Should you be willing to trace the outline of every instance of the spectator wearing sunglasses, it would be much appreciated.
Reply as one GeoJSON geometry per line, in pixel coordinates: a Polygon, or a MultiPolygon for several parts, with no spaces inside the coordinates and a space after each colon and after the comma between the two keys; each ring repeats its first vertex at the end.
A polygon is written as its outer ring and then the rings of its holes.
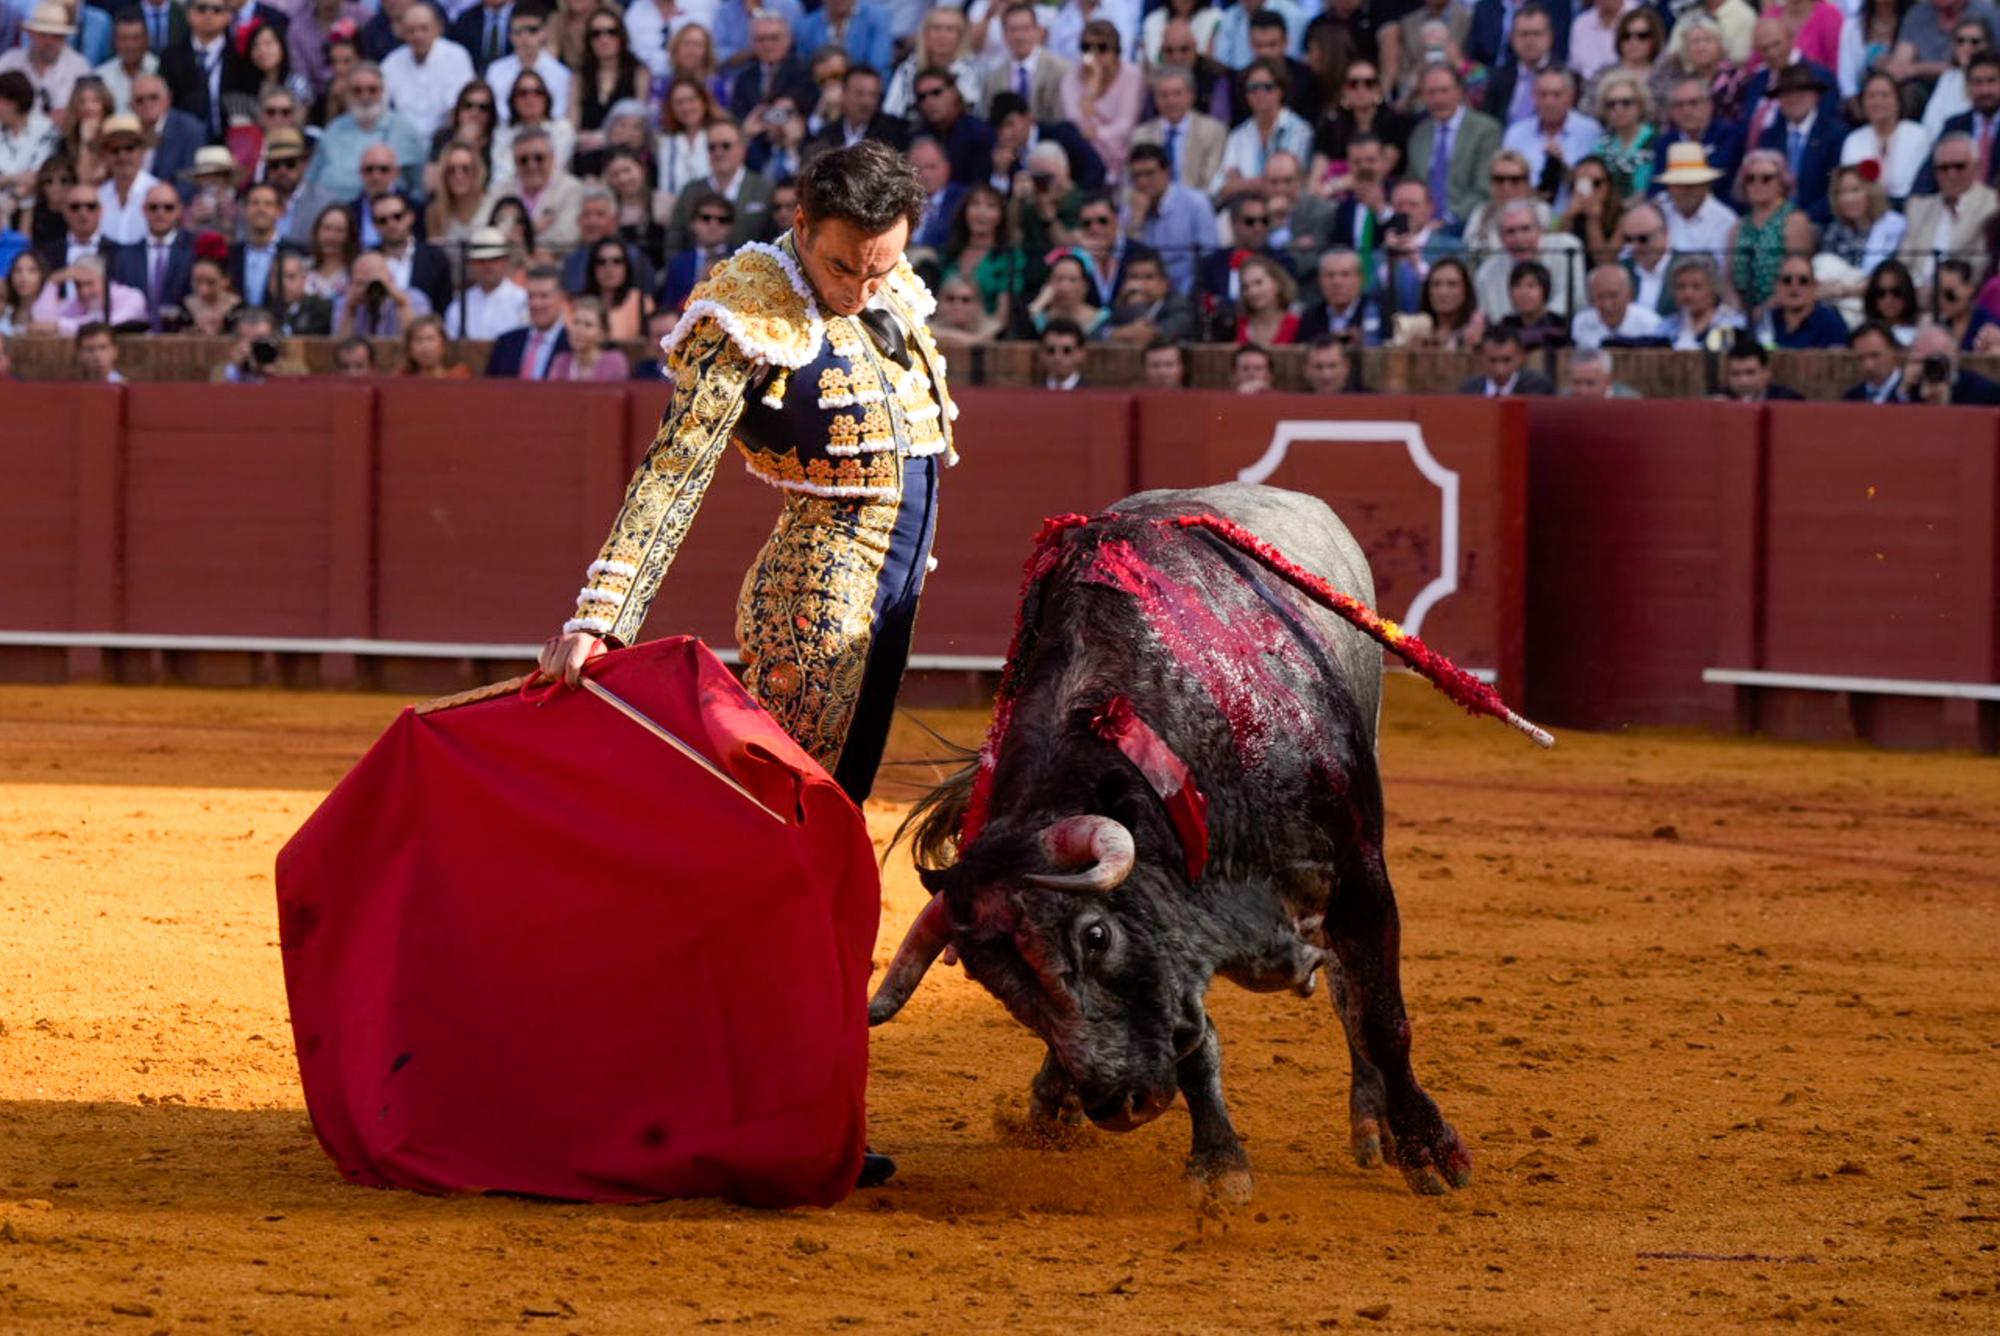
{"type": "Polygon", "coordinates": [[[1759,325],[1759,337],[1770,346],[1782,349],[1825,349],[1846,347],[1849,334],[1845,322],[1833,308],[1820,300],[1812,262],[1809,256],[1795,255],[1785,258],[1778,275],[1776,291],[1770,306],[1759,325]]]}
{"type": "MultiPolygon", "coordinates": [[[[1063,119],[1075,124],[1102,161],[1113,179],[1123,176],[1126,156],[1141,114],[1146,92],[1145,80],[1137,64],[1121,60],[1119,32],[1108,20],[1092,20],[1084,30],[1079,61],[1063,77],[1061,88],[1063,119]]],[[[1305,127],[1306,144],[1310,143],[1310,127],[1305,127]]]]}
{"type": "Polygon", "coordinates": [[[409,197],[396,193],[372,201],[372,218],[379,238],[377,250],[388,263],[396,286],[423,293],[431,311],[443,311],[449,303],[453,284],[451,264],[443,252],[418,238],[419,211],[409,197]]]}
{"type": "Polygon", "coordinates": [[[747,142],[742,128],[727,118],[706,127],[709,174],[689,184],[679,195],[667,228],[666,241],[669,254],[692,246],[694,215],[705,199],[718,196],[731,204],[734,219],[729,241],[732,250],[747,241],[767,239],[773,184],[769,179],[749,171],[746,165],[747,142]]]}
{"type": "Polygon", "coordinates": [[[658,302],[662,308],[678,312],[684,308],[690,292],[733,250],[731,235],[736,219],[735,208],[726,197],[711,195],[702,200],[692,212],[690,223],[690,244],[669,259],[658,295],[658,302]]]}
{"type": "Polygon", "coordinates": [[[1933,152],[1932,164],[1937,193],[1914,195],[1909,201],[1902,259],[1920,286],[1930,282],[1940,259],[1948,256],[1978,253],[1982,250],[1985,224],[2000,208],[1994,189],[1977,179],[1978,157],[1976,141],[1964,133],[1949,133],[1940,139],[1933,152]]]}

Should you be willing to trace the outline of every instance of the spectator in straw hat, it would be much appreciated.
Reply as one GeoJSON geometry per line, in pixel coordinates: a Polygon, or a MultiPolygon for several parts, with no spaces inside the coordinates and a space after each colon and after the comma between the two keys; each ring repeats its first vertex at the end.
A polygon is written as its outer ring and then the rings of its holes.
{"type": "Polygon", "coordinates": [[[91,64],[67,43],[76,30],[67,6],[59,0],[47,0],[37,5],[22,28],[27,36],[25,44],[0,56],[0,71],[17,70],[24,74],[37,94],[39,104],[60,130],[67,127],[66,111],[76,80],[92,73],[91,64]]]}
{"type": "Polygon", "coordinates": [[[280,235],[292,240],[301,240],[297,233],[311,222],[302,216],[300,188],[311,151],[308,141],[300,130],[287,126],[276,126],[265,132],[260,179],[278,192],[282,206],[278,229],[280,235]]]}
{"type": "Polygon", "coordinates": [[[148,192],[159,180],[143,166],[145,148],[143,130],[136,115],[118,114],[106,117],[99,132],[96,151],[109,163],[110,175],[99,187],[102,232],[109,241],[123,245],[140,239],[147,233],[143,204],[148,192]]]}
{"type": "Polygon", "coordinates": [[[231,238],[237,231],[238,204],[237,189],[245,175],[228,148],[218,145],[207,145],[197,150],[192,164],[181,173],[181,179],[193,187],[187,210],[187,226],[194,230],[213,230],[231,238]]]}
{"type": "Polygon", "coordinates": [[[508,276],[511,252],[506,235],[497,228],[489,226],[474,230],[467,245],[468,284],[445,313],[445,326],[452,338],[489,341],[528,323],[527,292],[508,276]]]}
{"type": "Polygon", "coordinates": [[[1655,184],[1664,188],[1666,198],[1661,208],[1666,220],[1670,250],[1677,255],[1705,255],[1719,260],[1725,251],[1737,217],[1734,211],[1714,195],[1713,185],[1723,174],[1709,164],[1703,144],[1685,141],[1671,146],[1667,153],[1665,170],[1655,177],[1655,184]]]}

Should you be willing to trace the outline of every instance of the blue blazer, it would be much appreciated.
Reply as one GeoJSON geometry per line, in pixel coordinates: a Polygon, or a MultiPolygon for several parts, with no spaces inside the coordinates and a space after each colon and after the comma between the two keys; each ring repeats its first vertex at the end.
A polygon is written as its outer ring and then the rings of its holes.
{"type": "MultiPolygon", "coordinates": [[[[870,65],[887,79],[893,71],[893,39],[890,16],[882,6],[865,0],[856,7],[848,26],[844,48],[853,63],[870,65]]],[[[798,30],[796,44],[798,50],[809,55],[829,44],[828,32],[829,24],[822,8],[807,15],[798,30]]]]}
{"type": "MultiPolygon", "coordinates": [[[[169,249],[167,265],[163,280],[159,307],[148,307],[157,322],[160,308],[180,306],[190,290],[192,264],[195,258],[193,234],[181,228],[176,233],[169,249]]],[[[112,282],[132,288],[150,297],[148,268],[149,248],[145,241],[118,245],[109,255],[108,272],[112,282]]]]}
{"type": "MultiPolygon", "coordinates": [[[[529,328],[525,326],[503,333],[493,343],[484,375],[493,378],[518,378],[527,343],[529,328]]],[[[550,356],[551,365],[555,356],[570,351],[566,326],[559,330],[554,349],[550,356]]]]}
{"type": "MultiPolygon", "coordinates": [[[[818,103],[819,92],[811,77],[810,64],[796,53],[778,69],[772,82],[771,97],[789,93],[798,105],[809,114],[818,103]]],[[[762,81],[762,69],[753,61],[740,72],[732,85],[728,105],[729,112],[739,121],[745,120],[759,104],[762,81]]]]}
{"type": "Polygon", "coordinates": [[[918,231],[911,239],[910,244],[943,250],[949,242],[951,224],[968,190],[966,186],[953,182],[944,188],[936,214],[929,214],[921,221],[918,231]]]}
{"type": "MultiPolygon", "coordinates": [[[[1490,67],[1496,66],[1503,60],[1513,61],[1511,48],[1505,37],[1505,15],[1502,0],[1479,0],[1474,9],[1466,43],[1465,55],[1490,67]]],[[[1569,34],[1572,15],[1568,3],[1548,4],[1553,26],[1553,55],[1558,62],[1567,62],[1569,34]]]]}
{"type": "Polygon", "coordinates": [[[181,179],[179,173],[192,165],[196,151],[207,144],[207,130],[199,118],[177,108],[169,108],[159,124],[159,142],[155,151],[152,172],[160,180],[176,186],[185,201],[193,198],[196,188],[192,182],[181,179]]]}
{"type": "MultiPolygon", "coordinates": [[[[1827,115],[1823,104],[1805,141],[1797,175],[1799,179],[1794,201],[1817,224],[1823,226],[1830,220],[1830,176],[1839,163],[1848,128],[1839,118],[1827,115]]],[[[1758,148],[1774,150],[1782,155],[1787,152],[1788,127],[1781,115],[1768,125],[1758,142],[1758,148]]]]}

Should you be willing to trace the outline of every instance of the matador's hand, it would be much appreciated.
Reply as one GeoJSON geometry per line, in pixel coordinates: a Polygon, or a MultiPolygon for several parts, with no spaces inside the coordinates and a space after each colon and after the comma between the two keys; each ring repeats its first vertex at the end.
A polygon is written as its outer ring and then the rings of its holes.
{"type": "Polygon", "coordinates": [[[545,644],[539,660],[540,671],[548,677],[559,678],[567,685],[573,688],[579,686],[582,667],[590,660],[607,652],[607,648],[601,638],[588,632],[579,631],[550,638],[545,644]]]}

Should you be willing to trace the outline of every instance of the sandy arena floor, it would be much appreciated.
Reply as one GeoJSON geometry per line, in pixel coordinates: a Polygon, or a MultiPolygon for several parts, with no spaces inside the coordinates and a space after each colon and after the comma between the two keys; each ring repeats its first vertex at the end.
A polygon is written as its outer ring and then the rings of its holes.
{"type": "MultiPolygon", "coordinates": [[[[296,1082],[276,947],[270,867],[277,848],[400,704],[382,697],[73,688],[0,690],[0,1331],[102,1327],[131,1331],[882,1329],[1057,1331],[1387,1330],[1704,1331],[1793,1322],[1899,1332],[2000,1327],[2000,762],[1652,735],[1566,737],[1546,756],[1404,679],[1391,683],[1384,746],[1418,1070],[1479,1157],[1473,1188],[1443,1201],[1414,1198],[1390,1171],[1359,1171],[1345,1155],[1346,1064],[1326,1002],[1216,990],[1232,1103],[1259,1175],[1256,1203],[1218,1223],[1189,1209],[1179,1181],[1186,1114],[1064,1153],[1017,1148],[995,1128],[1019,1111],[1040,1047],[956,970],[942,970],[874,1046],[873,1138],[904,1166],[894,1184],[829,1212],[759,1213],[706,1203],[604,1209],[497,1199],[442,1200],[342,1186],[310,1135],[296,1082]]],[[[886,959],[921,897],[905,863],[890,874],[878,963],[886,959]]],[[[969,741],[984,721],[955,713],[931,718],[969,741]]],[[[885,836],[899,809],[884,803],[869,814],[885,836]]]]}

